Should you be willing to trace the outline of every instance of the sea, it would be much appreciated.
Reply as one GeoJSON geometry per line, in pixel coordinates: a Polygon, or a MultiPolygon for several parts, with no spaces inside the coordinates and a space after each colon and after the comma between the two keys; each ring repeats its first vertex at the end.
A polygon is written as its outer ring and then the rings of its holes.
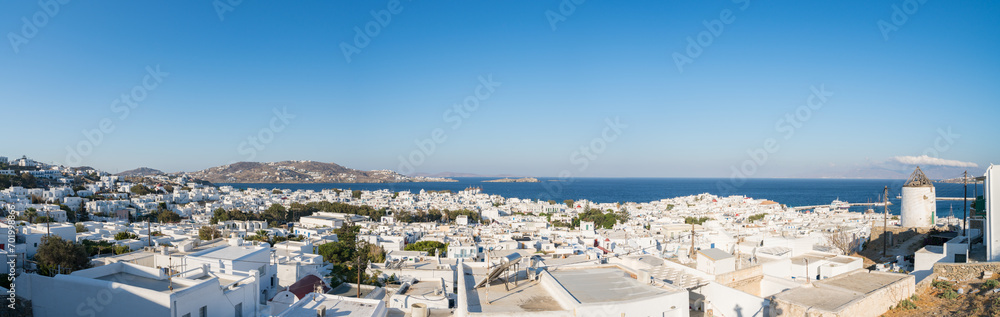
{"type": "MultiPolygon", "coordinates": [[[[222,186],[227,185],[236,188],[311,190],[335,189],[409,191],[415,193],[421,190],[448,190],[456,192],[472,187],[480,187],[483,193],[511,198],[547,200],[554,200],[560,203],[567,199],[580,200],[584,199],[599,203],[649,202],[663,199],[707,193],[723,196],[737,195],[760,199],[768,199],[791,207],[804,206],[827,205],[836,200],[854,203],[881,202],[884,187],[889,186],[890,214],[899,214],[901,186],[906,182],[902,179],[741,179],[699,178],[540,178],[538,183],[505,183],[483,182],[494,178],[472,177],[457,177],[458,182],[368,183],[329,183],[307,184],[253,183],[216,184],[222,186]]],[[[951,216],[963,217],[963,201],[939,201],[937,203],[937,214],[939,218],[951,216]]],[[[935,183],[937,197],[964,197],[963,184],[935,183]]],[[[982,195],[982,186],[968,185],[969,202],[975,198],[974,193],[982,195]]],[[[853,206],[850,211],[863,212],[869,208],[881,213],[883,206],[853,206]]]]}

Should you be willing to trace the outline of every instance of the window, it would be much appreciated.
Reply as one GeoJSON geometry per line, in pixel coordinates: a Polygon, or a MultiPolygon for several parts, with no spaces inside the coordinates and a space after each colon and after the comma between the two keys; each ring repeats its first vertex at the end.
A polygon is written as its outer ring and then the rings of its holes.
{"type": "Polygon", "coordinates": [[[202,306],[199,310],[199,317],[206,317],[208,316],[207,311],[207,306],[202,306]]]}
{"type": "Polygon", "coordinates": [[[235,317],[242,317],[242,303],[239,303],[235,305],[235,317]]]}
{"type": "Polygon", "coordinates": [[[182,317],[191,317],[191,314],[189,313],[182,315],[182,317]]]}

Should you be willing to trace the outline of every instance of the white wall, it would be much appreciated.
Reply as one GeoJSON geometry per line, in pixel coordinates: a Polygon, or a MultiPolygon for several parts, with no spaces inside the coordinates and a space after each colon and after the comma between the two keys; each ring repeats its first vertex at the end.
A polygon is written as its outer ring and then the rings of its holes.
{"type": "Polygon", "coordinates": [[[762,298],[725,286],[716,282],[711,282],[693,292],[703,294],[708,304],[708,308],[713,310],[714,316],[736,316],[749,317],[753,316],[760,317],[764,316],[766,301],[762,298]]]}
{"type": "Polygon", "coordinates": [[[1000,169],[993,165],[987,168],[984,192],[987,218],[986,224],[987,228],[984,242],[987,244],[987,253],[988,261],[1000,261],[1000,169]]]}
{"type": "Polygon", "coordinates": [[[902,191],[901,212],[900,220],[903,227],[929,227],[933,226],[932,220],[934,212],[936,211],[935,187],[903,187],[902,191]]]}
{"type": "Polygon", "coordinates": [[[925,247],[917,251],[914,256],[914,270],[912,273],[918,282],[922,280],[926,277],[932,274],[934,264],[943,260],[946,256],[943,251],[943,247],[939,246],[925,246],[925,247]]]}

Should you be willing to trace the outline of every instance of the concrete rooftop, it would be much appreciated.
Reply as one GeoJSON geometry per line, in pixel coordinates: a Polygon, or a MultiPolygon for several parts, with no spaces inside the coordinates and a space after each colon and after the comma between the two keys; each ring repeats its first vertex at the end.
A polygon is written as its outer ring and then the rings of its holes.
{"type": "MultiPolygon", "coordinates": [[[[120,283],[132,286],[151,290],[159,292],[170,292],[169,286],[172,284],[165,280],[154,279],[122,272],[118,272],[96,278],[97,279],[107,281],[120,283]]],[[[173,289],[175,291],[182,289],[187,286],[176,283],[172,283],[173,289]]]]}
{"type": "Polygon", "coordinates": [[[517,286],[509,282],[510,291],[506,290],[501,280],[496,280],[486,287],[475,288],[476,283],[487,275],[486,268],[476,268],[467,273],[465,287],[468,292],[468,298],[469,312],[476,313],[509,313],[551,311],[561,311],[566,310],[537,282],[524,279],[523,270],[517,286]],[[489,292],[487,301],[487,287],[489,292]]]}
{"type": "Polygon", "coordinates": [[[594,303],[613,302],[660,295],[670,293],[670,290],[641,283],[630,276],[630,274],[618,268],[608,267],[604,268],[570,269],[566,268],[554,270],[549,273],[573,296],[583,304],[594,303]]]}
{"type": "Polygon", "coordinates": [[[775,295],[775,297],[798,305],[820,309],[832,312],[836,312],[840,307],[853,301],[862,298],[867,294],[901,280],[906,279],[910,275],[879,272],[869,272],[865,270],[858,270],[824,280],[813,282],[813,286],[805,286],[789,290],[775,295]]]}

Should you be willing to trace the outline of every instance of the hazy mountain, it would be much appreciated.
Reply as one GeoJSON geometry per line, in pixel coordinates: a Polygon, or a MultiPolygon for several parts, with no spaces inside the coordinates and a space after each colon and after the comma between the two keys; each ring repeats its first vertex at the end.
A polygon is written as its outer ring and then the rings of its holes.
{"type": "Polygon", "coordinates": [[[415,173],[411,176],[424,177],[441,177],[445,178],[456,177],[498,177],[496,178],[505,177],[520,177],[519,175],[505,174],[495,174],[487,175],[471,173],[451,172],[441,172],[432,174],[428,173],[415,173]]]}
{"type": "Polygon", "coordinates": [[[407,176],[388,170],[363,171],[349,168],[333,163],[327,163],[311,161],[284,161],[263,163],[257,162],[240,162],[182,174],[216,183],[382,183],[405,182],[431,182],[454,181],[449,179],[417,176],[407,176]]]}
{"type": "Polygon", "coordinates": [[[115,174],[119,176],[142,176],[161,175],[166,174],[159,170],[147,167],[141,167],[135,169],[129,170],[115,174]]]}

